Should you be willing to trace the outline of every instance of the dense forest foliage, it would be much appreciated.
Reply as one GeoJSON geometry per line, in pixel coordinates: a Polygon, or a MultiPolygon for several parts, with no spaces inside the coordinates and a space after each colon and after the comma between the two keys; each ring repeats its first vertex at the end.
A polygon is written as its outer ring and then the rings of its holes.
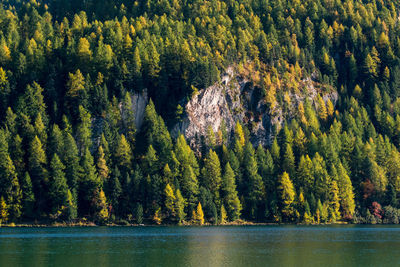
{"type": "Polygon", "coordinates": [[[400,47],[399,2],[391,0],[209,0],[84,0],[63,1],[59,0],[3,0],[0,9],[0,220],[4,223],[87,220],[99,223],[221,223],[233,221],[318,223],[345,221],[360,223],[399,223],[400,213],[400,47]],[[238,122],[232,134],[224,129],[210,133],[200,155],[189,146],[182,135],[172,139],[168,129],[182,117],[186,102],[200,90],[217,82],[222,72],[230,65],[248,65],[263,78],[259,82],[260,91],[272,115],[277,106],[290,102],[287,92],[299,90],[291,77],[310,77],[335,88],[340,93],[336,104],[318,97],[316,106],[307,101],[298,105],[294,116],[287,117],[282,127],[275,127],[271,144],[265,147],[251,144],[246,124],[238,122]],[[136,130],[131,97],[145,88],[152,99],[147,106],[142,127],[136,130]]]}

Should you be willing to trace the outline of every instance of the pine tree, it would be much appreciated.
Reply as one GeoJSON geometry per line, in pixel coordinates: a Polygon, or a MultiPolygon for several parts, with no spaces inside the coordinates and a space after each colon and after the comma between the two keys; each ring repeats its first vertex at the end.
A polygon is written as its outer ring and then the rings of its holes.
{"type": "Polygon", "coordinates": [[[193,221],[195,224],[202,225],[204,224],[204,215],[201,203],[199,202],[197,206],[196,210],[197,211],[193,210],[193,216],[192,214],[193,221]]]}
{"type": "Polygon", "coordinates": [[[276,162],[280,162],[280,148],[278,144],[277,139],[275,138],[271,146],[271,148],[270,152],[272,157],[275,163],[276,162]]]}
{"type": "Polygon", "coordinates": [[[180,183],[183,195],[188,201],[188,206],[189,204],[190,209],[194,209],[197,202],[197,197],[199,193],[199,186],[197,178],[191,167],[192,166],[188,166],[184,169],[183,174],[180,183]]]}
{"type": "Polygon", "coordinates": [[[79,106],[79,121],[76,132],[77,138],[77,143],[80,153],[82,156],[86,149],[90,149],[92,144],[91,135],[91,116],[89,112],[82,106],[79,106]]]}
{"type": "Polygon", "coordinates": [[[335,221],[340,219],[340,213],[339,208],[340,210],[339,197],[339,190],[336,181],[332,181],[330,185],[329,205],[330,212],[331,216],[330,216],[332,221],[335,222],[335,221]]]}
{"type": "Polygon", "coordinates": [[[254,149],[250,142],[247,142],[245,147],[244,154],[243,164],[244,172],[243,178],[245,185],[242,187],[246,188],[246,200],[245,207],[247,215],[250,219],[254,219],[259,216],[260,210],[265,194],[265,190],[263,182],[261,177],[258,173],[258,167],[256,162],[254,153],[254,149]]]}
{"type": "Polygon", "coordinates": [[[175,199],[175,210],[178,222],[178,224],[181,224],[184,220],[186,215],[185,210],[184,212],[186,202],[181,193],[179,189],[177,189],[175,193],[176,198],[175,199]]]}
{"type": "Polygon", "coordinates": [[[204,161],[204,167],[202,171],[202,174],[205,187],[208,188],[213,195],[214,202],[216,203],[220,203],[220,197],[219,192],[221,185],[221,171],[220,162],[218,156],[214,151],[210,149],[208,154],[205,160],[204,161]]]}
{"type": "Polygon", "coordinates": [[[65,212],[64,210],[68,205],[68,188],[66,180],[64,171],[65,167],[60,160],[57,154],[54,154],[53,158],[50,163],[49,176],[49,199],[51,203],[51,210],[53,214],[60,212],[65,212]]]}
{"type": "Polygon", "coordinates": [[[235,127],[235,139],[238,141],[242,148],[245,144],[245,139],[242,126],[239,122],[236,122],[235,127]]]}
{"type": "Polygon", "coordinates": [[[70,190],[68,188],[67,195],[67,204],[65,214],[65,218],[68,220],[72,220],[76,219],[77,215],[77,209],[76,202],[70,190]]]}
{"type": "Polygon", "coordinates": [[[158,158],[155,150],[151,144],[148,148],[146,155],[144,156],[143,163],[143,169],[149,174],[154,174],[157,172],[158,168],[159,159],[158,158]]]}
{"type": "Polygon", "coordinates": [[[328,113],[327,111],[325,102],[319,94],[317,98],[318,106],[318,114],[319,118],[323,121],[326,121],[328,117],[328,113]]]}
{"type": "Polygon", "coordinates": [[[63,135],[62,131],[60,129],[57,124],[53,124],[49,138],[48,137],[47,153],[50,157],[50,158],[55,154],[61,155],[63,152],[63,148],[64,144],[63,135]]]}
{"type": "Polygon", "coordinates": [[[114,215],[118,215],[117,216],[121,214],[121,196],[123,192],[120,180],[121,181],[122,178],[119,169],[115,167],[112,172],[107,184],[106,191],[107,195],[106,195],[108,200],[111,205],[112,209],[111,211],[114,215]]]}
{"type": "Polygon", "coordinates": [[[284,172],[280,177],[278,182],[279,198],[281,207],[281,211],[284,216],[286,220],[291,220],[294,214],[293,206],[292,205],[295,199],[295,195],[296,195],[294,187],[290,178],[288,174],[289,173],[284,172]]]}
{"type": "Polygon", "coordinates": [[[8,206],[8,210],[11,220],[17,220],[21,215],[21,204],[22,194],[20,186],[15,167],[12,161],[8,152],[8,144],[6,140],[6,134],[0,129],[0,195],[4,196],[7,200],[8,206]]]}
{"type": "Polygon", "coordinates": [[[337,169],[339,179],[338,182],[339,192],[341,211],[342,217],[347,220],[352,219],[353,216],[355,211],[355,203],[352,183],[349,176],[348,175],[346,170],[341,163],[339,165],[337,169]]]}
{"type": "Polygon", "coordinates": [[[132,155],[130,146],[126,139],[124,135],[121,135],[119,140],[118,143],[115,154],[116,163],[125,170],[129,169],[131,166],[132,155]]]}
{"type": "Polygon", "coordinates": [[[219,224],[225,224],[226,222],[227,217],[227,213],[225,209],[224,205],[221,205],[220,218],[219,224]]]}
{"type": "Polygon", "coordinates": [[[145,134],[145,141],[146,139],[145,145],[153,145],[154,149],[159,152],[161,162],[165,162],[169,158],[172,147],[172,141],[169,133],[162,118],[156,112],[155,108],[154,103],[150,100],[148,105],[146,106],[145,113],[143,121],[142,130],[145,134]]]}
{"type": "Polygon", "coordinates": [[[74,198],[76,199],[78,187],[78,182],[81,171],[81,167],[79,161],[78,149],[74,139],[70,133],[64,133],[64,143],[62,157],[62,161],[65,165],[65,174],[67,181],[68,186],[74,198]]]}
{"type": "Polygon", "coordinates": [[[164,190],[165,199],[166,217],[171,219],[172,218],[176,216],[175,206],[176,198],[173,191],[172,187],[168,184],[167,184],[164,190]]]}
{"type": "Polygon", "coordinates": [[[143,208],[142,204],[138,203],[135,210],[135,216],[137,224],[142,224],[143,222],[143,208]]]}
{"type": "Polygon", "coordinates": [[[33,186],[35,196],[37,196],[37,202],[39,209],[43,211],[46,207],[46,198],[48,190],[47,191],[48,176],[48,172],[46,167],[47,163],[47,159],[40,140],[36,135],[34,139],[31,143],[29,157],[29,168],[33,186]]]}
{"type": "Polygon", "coordinates": [[[94,193],[96,201],[95,203],[96,211],[95,218],[101,223],[105,223],[109,218],[109,212],[108,208],[107,201],[104,191],[102,190],[98,191],[96,188],[95,195],[94,193]]]}
{"type": "Polygon", "coordinates": [[[225,208],[226,206],[228,216],[231,221],[235,221],[239,219],[241,214],[241,211],[242,207],[236,191],[235,176],[233,171],[228,162],[225,167],[225,171],[223,176],[222,179],[222,194],[224,202],[225,208]]]}
{"type": "Polygon", "coordinates": [[[103,200],[97,198],[101,196],[99,188],[100,186],[100,180],[97,173],[93,158],[88,148],[86,148],[81,161],[81,170],[79,180],[79,191],[78,202],[79,214],[82,216],[93,215],[96,211],[96,207],[93,206],[93,203],[103,203],[103,200]]]}
{"type": "Polygon", "coordinates": [[[104,183],[107,179],[109,176],[109,171],[108,167],[106,163],[104,151],[102,146],[100,145],[98,149],[97,167],[98,172],[101,183],[104,183]]]}
{"type": "Polygon", "coordinates": [[[295,182],[298,187],[303,187],[305,191],[306,192],[310,192],[313,190],[314,184],[313,168],[313,164],[311,160],[308,155],[304,155],[306,156],[301,156],[298,167],[297,174],[296,178],[297,178],[295,182]]]}
{"type": "Polygon", "coordinates": [[[5,201],[3,195],[0,199],[0,227],[2,223],[6,223],[8,220],[9,213],[8,212],[8,207],[5,201]]]}
{"type": "Polygon", "coordinates": [[[31,179],[28,172],[26,172],[23,176],[21,181],[22,197],[22,211],[23,217],[28,218],[34,218],[35,214],[34,212],[35,196],[34,196],[32,184],[31,179]]]}
{"type": "Polygon", "coordinates": [[[290,176],[294,176],[295,170],[295,160],[293,152],[292,147],[290,144],[286,144],[284,155],[282,161],[282,166],[283,170],[287,172],[290,176]]]}

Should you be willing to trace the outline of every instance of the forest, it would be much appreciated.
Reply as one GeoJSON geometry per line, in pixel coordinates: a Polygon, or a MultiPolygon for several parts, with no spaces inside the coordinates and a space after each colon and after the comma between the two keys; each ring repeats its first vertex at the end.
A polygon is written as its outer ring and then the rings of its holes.
{"type": "Polygon", "coordinates": [[[354,223],[400,223],[400,3],[393,0],[132,0],[30,0],[2,0],[0,9],[0,223],[7,224],[38,222],[92,222],[98,224],[184,224],[265,223],[296,223],[313,224],[343,222],[354,223]],[[258,76],[257,86],[270,114],[291,102],[289,93],[297,92],[300,79],[309,77],[334,89],[338,95],[336,103],[318,96],[316,106],[308,101],[301,102],[280,127],[274,127],[271,142],[265,145],[251,143],[248,123],[239,120],[231,133],[223,128],[206,136],[201,152],[190,146],[184,136],[171,137],[170,129],[185,113],[185,105],[195,94],[220,80],[220,75],[230,66],[249,66],[258,76]],[[132,96],[147,90],[150,98],[140,130],[136,128],[132,96]]]}

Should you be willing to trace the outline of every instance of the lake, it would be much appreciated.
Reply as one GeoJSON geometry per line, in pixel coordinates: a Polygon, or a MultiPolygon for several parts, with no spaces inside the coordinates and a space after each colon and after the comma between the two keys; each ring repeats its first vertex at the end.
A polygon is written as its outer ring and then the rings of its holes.
{"type": "Polygon", "coordinates": [[[400,226],[349,226],[227,226],[193,227],[81,227],[59,228],[0,228],[0,266],[118,266],[275,266],[400,266],[400,226]]]}

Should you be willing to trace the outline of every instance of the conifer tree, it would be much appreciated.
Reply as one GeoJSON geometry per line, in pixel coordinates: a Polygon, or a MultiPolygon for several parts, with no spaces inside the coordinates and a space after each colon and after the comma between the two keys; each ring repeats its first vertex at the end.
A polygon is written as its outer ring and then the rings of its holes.
{"type": "Polygon", "coordinates": [[[172,187],[168,184],[167,184],[164,190],[165,199],[166,217],[172,219],[170,218],[175,217],[175,204],[176,200],[172,187]]]}
{"type": "Polygon", "coordinates": [[[108,220],[109,216],[109,212],[108,208],[107,201],[105,194],[103,190],[98,191],[98,189],[97,188],[95,192],[94,192],[96,203],[95,201],[96,212],[95,216],[97,220],[101,223],[105,223],[108,220]]]}
{"type": "Polygon", "coordinates": [[[54,154],[53,158],[50,163],[49,176],[49,199],[51,203],[51,209],[52,213],[62,212],[68,205],[68,188],[66,180],[64,171],[65,167],[60,160],[57,154],[54,154]]]}
{"type": "Polygon", "coordinates": [[[184,220],[186,215],[185,210],[184,212],[186,202],[181,193],[179,189],[177,189],[175,193],[176,198],[175,199],[175,203],[174,203],[176,215],[177,216],[178,224],[181,224],[184,220]]]}
{"type": "Polygon", "coordinates": [[[224,205],[221,205],[220,218],[219,224],[225,224],[226,222],[227,217],[227,213],[225,209],[224,205]]]}
{"type": "Polygon", "coordinates": [[[8,144],[5,136],[4,131],[0,130],[0,194],[7,199],[8,207],[8,211],[10,215],[10,219],[18,219],[21,215],[21,204],[22,194],[20,186],[15,167],[12,161],[8,152],[8,144]]]}
{"type": "Polygon", "coordinates": [[[290,144],[286,144],[285,150],[282,161],[282,167],[290,176],[294,176],[295,170],[295,160],[293,152],[292,147],[290,144]]]}
{"type": "Polygon", "coordinates": [[[79,163],[79,159],[78,150],[76,143],[74,139],[70,133],[64,133],[64,143],[62,156],[62,160],[65,165],[65,174],[67,181],[68,186],[74,198],[77,196],[78,182],[81,171],[81,167],[79,163]]]}
{"type": "Polygon", "coordinates": [[[355,204],[353,188],[352,183],[349,176],[348,175],[346,170],[341,163],[340,163],[337,169],[339,179],[338,182],[339,191],[340,203],[342,217],[345,219],[352,219],[353,216],[355,211],[355,204]]]}
{"type": "Polygon", "coordinates": [[[184,169],[182,177],[180,183],[182,190],[183,196],[188,200],[188,204],[190,209],[194,209],[197,201],[197,197],[199,193],[199,184],[197,178],[195,174],[190,166],[189,166],[184,169]]]}
{"type": "Polygon", "coordinates": [[[77,138],[77,143],[80,153],[82,156],[86,149],[90,149],[92,144],[91,135],[91,116],[89,112],[82,106],[79,106],[79,121],[76,132],[77,138]]]}
{"type": "Polygon", "coordinates": [[[340,219],[340,213],[339,208],[340,210],[339,195],[339,191],[338,186],[336,181],[331,181],[330,188],[329,203],[330,215],[332,221],[335,222],[335,221],[340,219]]]}
{"type": "Polygon", "coordinates": [[[104,151],[102,146],[100,145],[98,149],[97,167],[98,172],[101,183],[104,183],[107,179],[109,176],[109,169],[106,163],[104,151]]]}
{"type": "Polygon", "coordinates": [[[219,204],[220,202],[220,197],[219,192],[221,185],[221,171],[220,162],[218,156],[214,151],[210,149],[208,154],[204,161],[204,167],[202,171],[202,174],[205,187],[208,188],[213,195],[214,202],[219,204]]]}
{"type": "Polygon", "coordinates": [[[99,188],[100,184],[100,181],[95,167],[93,158],[88,148],[86,148],[81,161],[81,170],[79,180],[79,189],[78,204],[79,212],[81,216],[92,215],[96,212],[96,207],[93,207],[92,203],[94,202],[103,203],[105,206],[105,201],[97,198],[101,196],[99,188]]]}
{"type": "Polygon", "coordinates": [[[292,205],[295,199],[296,192],[288,174],[288,173],[284,172],[280,177],[278,182],[279,198],[281,207],[281,211],[284,216],[285,220],[291,220],[294,214],[293,206],[292,205]]]}
{"type": "Polygon", "coordinates": [[[304,188],[305,192],[310,192],[313,190],[314,184],[313,168],[313,164],[311,160],[308,155],[302,155],[300,159],[298,166],[296,181],[295,181],[298,187],[302,186],[304,188]]]}
{"type": "Polygon", "coordinates": [[[116,167],[115,166],[106,186],[107,191],[106,191],[108,200],[111,205],[113,214],[118,215],[121,213],[121,196],[123,191],[121,185],[121,174],[118,168],[116,167]]]}
{"type": "Polygon", "coordinates": [[[47,163],[47,159],[40,140],[36,135],[33,141],[32,141],[30,146],[29,161],[29,165],[30,173],[34,190],[35,196],[37,196],[37,203],[40,210],[45,209],[46,202],[47,190],[46,186],[48,182],[48,172],[46,167],[47,163]]]}
{"type": "Polygon", "coordinates": [[[243,164],[244,170],[244,178],[246,190],[246,204],[245,206],[247,214],[249,218],[254,219],[259,216],[260,208],[263,199],[265,195],[265,190],[264,185],[262,179],[258,173],[258,167],[255,158],[254,149],[251,143],[247,142],[245,147],[243,164]]]}
{"type": "Polygon", "coordinates": [[[130,146],[126,139],[124,135],[121,135],[117,145],[116,151],[115,153],[116,163],[125,170],[129,169],[131,165],[131,163],[132,155],[130,146]]]}
{"type": "Polygon", "coordinates": [[[204,224],[204,215],[201,203],[199,202],[196,209],[197,210],[193,210],[193,216],[192,214],[193,221],[195,224],[202,225],[204,224]]]}
{"type": "Polygon", "coordinates": [[[242,207],[239,199],[237,194],[235,182],[235,176],[233,171],[228,162],[225,167],[225,171],[223,176],[222,179],[222,191],[223,201],[225,206],[227,210],[227,214],[230,220],[234,221],[240,218],[241,212],[242,207]]]}
{"type": "Polygon", "coordinates": [[[25,218],[32,218],[35,216],[34,211],[35,197],[33,191],[33,189],[31,179],[28,172],[26,172],[23,176],[21,181],[22,199],[22,213],[25,218]]]}
{"type": "Polygon", "coordinates": [[[5,201],[3,196],[1,196],[0,201],[0,226],[2,223],[6,223],[8,220],[9,213],[8,212],[8,207],[5,201]]]}

